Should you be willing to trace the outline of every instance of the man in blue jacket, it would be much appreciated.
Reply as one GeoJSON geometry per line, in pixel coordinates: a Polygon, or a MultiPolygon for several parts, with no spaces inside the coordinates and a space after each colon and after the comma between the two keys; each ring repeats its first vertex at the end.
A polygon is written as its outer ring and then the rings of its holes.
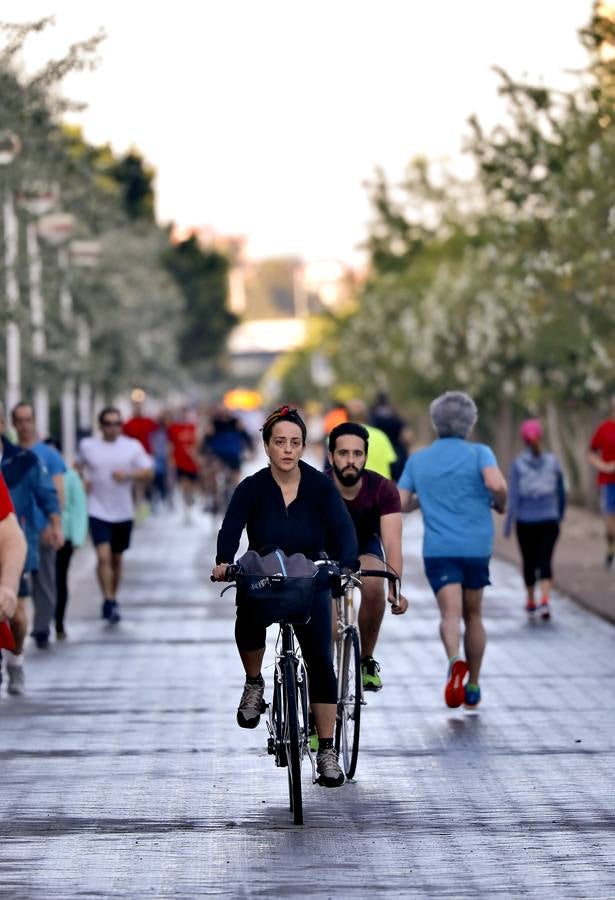
{"type": "MultiPolygon", "coordinates": [[[[0,469],[9,489],[18,522],[25,534],[27,542],[27,555],[23,574],[37,572],[39,561],[40,520],[45,521],[58,542],[62,536],[59,499],[52,478],[34,453],[28,449],[19,447],[10,442],[4,434],[5,426],[4,412],[0,405],[0,448],[2,452],[0,469]]],[[[7,652],[8,691],[13,694],[22,694],[24,689],[23,646],[27,632],[27,620],[25,598],[31,594],[27,578],[22,577],[19,592],[19,600],[15,614],[10,622],[16,645],[14,653],[7,652]]]]}
{"type": "MultiPolygon", "coordinates": [[[[50,628],[57,602],[56,579],[56,554],[64,542],[60,518],[55,523],[48,522],[45,514],[36,507],[36,523],[39,531],[38,566],[32,573],[32,593],[34,616],[31,634],[34,638],[39,649],[45,649],[49,643],[50,628]]],[[[64,476],[66,466],[60,453],[54,448],[44,443],[38,436],[33,405],[22,401],[15,405],[11,412],[12,420],[17,436],[17,443],[20,448],[31,450],[51,477],[57,493],[61,512],[64,502],[64,476]]]]}

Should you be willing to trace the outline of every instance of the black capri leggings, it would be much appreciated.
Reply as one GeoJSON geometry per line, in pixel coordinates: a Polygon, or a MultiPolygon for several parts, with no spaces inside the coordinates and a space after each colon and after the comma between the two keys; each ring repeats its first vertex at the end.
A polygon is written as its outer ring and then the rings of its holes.
{"type": "Polygon", "coordinates": [[[526,586],[531,587],[539,580],[552,579],[552,570],[551,561],[555,545],[559,535],[559,525],[557,520],[545,520],[536,522],[516,522],[517,535],[523,561],[523,573],[526,586]]]}
{"type": "MultiPolygon", "coordinates": [[[[305,661],[308,673],[310,701],[314,703],[337,703],[337,689],[332,657],[332,607],[331,594],[329,590],[315,592],[311,620],[305,625],[293,625],[305,661]]],[[[260,650],[265,646],[267,625],[254,622],[241,616],[238,610],[235,626],[235,636],[238,649],[244,651],[260,650]]]]}

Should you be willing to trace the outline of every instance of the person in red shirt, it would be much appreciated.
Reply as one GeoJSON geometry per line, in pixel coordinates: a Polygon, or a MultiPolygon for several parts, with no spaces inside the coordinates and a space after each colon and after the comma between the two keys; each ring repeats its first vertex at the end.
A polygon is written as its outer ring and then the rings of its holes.
{"type": "Polygon", "coordinates": [[[17,592],[26,556],[26,541],[16,518],[12,502],[4,478],[0,474],[0,622],[10,619],[15,613],[17,605],[17,592]]]}
{"type": "Polygon", "coordinates": [[[186,524],[190,524],[192,520],[192,508],[194,504],[199,481],[198,437],[196,422],[192,420],[188,409],[183,409],[181,419],[172,423],[167,430],[167,434],[172,447],[172,455],[177,481],[180,487],[184,503],[184,520],[186,524]]]}
{"type": "Polygon", "coordinates": [[[610,417],[599,424],[590,442],[589,460],[598,473],[597,479],[600,493],[602,511],[605,518],[606,530],[606,567],[611,568],[615,555],[615,395],[611,399],[611,412],[610,417]]]}
{"type": "Polygon", "coordinates": [[[132,417],[123,424],[123,433],[129,437],[136,439],[142,444],[147,453],[151,454],[152,450],[150,442],[150,437],[152,433],[158,429],[159,425],[155,420],[143,414],[143,402],[133,402],[133,408],[132,417]]]}

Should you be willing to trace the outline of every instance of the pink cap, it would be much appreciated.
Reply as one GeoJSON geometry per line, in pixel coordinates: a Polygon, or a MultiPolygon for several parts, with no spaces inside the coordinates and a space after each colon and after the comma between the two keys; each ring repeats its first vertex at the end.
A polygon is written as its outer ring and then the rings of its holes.
{"type": "Polygon", "coordinates": [[[521,439],[527,443],[532,443],[541,439],[543,435],[543,429],[541,423],[538,419],[527,419],[522,424],[520,430],[521,439]]]}

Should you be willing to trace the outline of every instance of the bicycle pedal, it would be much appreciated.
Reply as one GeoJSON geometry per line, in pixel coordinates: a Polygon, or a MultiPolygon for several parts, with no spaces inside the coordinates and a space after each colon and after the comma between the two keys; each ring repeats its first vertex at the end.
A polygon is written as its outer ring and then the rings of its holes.
{"type": "Polygon", "coordinates": [[[269,755],[274,755],[275,753],[275,739],[271,737],[267,740],[267,751],[269,755]]]}

